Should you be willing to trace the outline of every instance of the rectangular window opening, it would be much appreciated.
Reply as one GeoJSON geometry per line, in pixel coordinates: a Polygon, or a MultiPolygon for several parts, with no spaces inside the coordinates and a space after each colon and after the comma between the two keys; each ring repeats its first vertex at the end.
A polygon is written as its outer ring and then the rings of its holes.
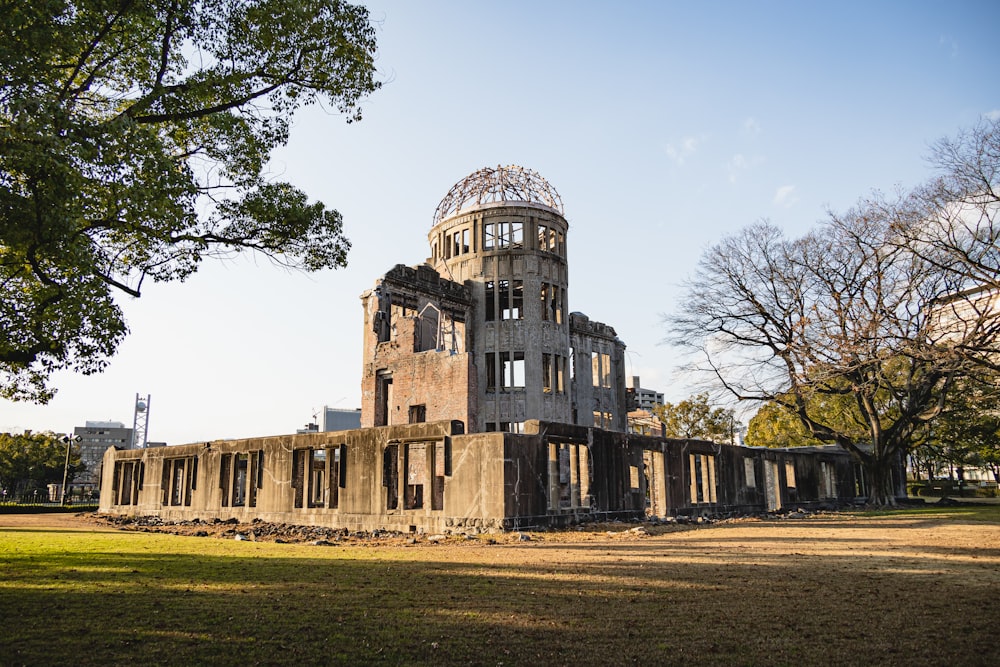
{"type": "Polygon", "coordinates": [[[412,443],[405,446],[405,460],[406,472],[404,508],[408,510],[422,509],[424,505],[424,490],[428,480],[427,461],[427,443],[412,443]]]}
{"type": "Polygon", "coordinates": [[[485,321],[495,321],[497,309],[496,308],[496,285],[494,281],[486,281],[485,284],[484,297],[485,321]]]}
{"type": "Polygon", "coordinates": [[[398,508],[398,444],[390,444],[385,447],[383,458],[383,478],[382,482],[386,489],[386,506],[387,510],[394,510],[398,508]]]}
{"type": "Polygon", "coordinates": [[[502,384],[503,390],[517,389],[525,387],[524,370],[524,352],[500,352],[500,359],[503,371],[502,384]]]}
{"type": "Polygon", "coordinates": [[[552,393],[554,384],[553,379],[552,355],[547,353],[542,353],[542,359],[543,393],[552,393]]]}
{"type": "Polygon", "coordinates": [[[408,416],[410,424],[418,423],[422,423],[426,421],[426,407],[423,403],[418,405],[411,405],[409,408],[409,412],[408,416]]]}
{"type": "Polygon", "coordinates": [[[487,352],[485,356],[486,374],[486,392],[495,392],[497,388],[496,382],[497,378],[496,367],[496,355],[492,352],[487,352]]]}

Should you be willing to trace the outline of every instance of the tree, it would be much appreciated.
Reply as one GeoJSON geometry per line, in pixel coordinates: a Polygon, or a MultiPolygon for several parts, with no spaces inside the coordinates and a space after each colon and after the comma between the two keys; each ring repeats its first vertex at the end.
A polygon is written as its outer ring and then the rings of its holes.
{"type": "Polygon", "coordinates": [[[781,448],[823,445],[822,441],[812,437],[794,413],[776,402],[768,402],[763,404],[749,422],[746,438],[746,445],[754,447],[763,447],[781,448]]]}
{"type": "MultiPolygon", "coordinates": [[[[823,446],[824,442],[811,435],[793,410],[788,407],[794,403],[792,397],[785,395],[776,400],[762,404],[753,418],[749,421],[746,442],[750,446],[779,448],[809,446],[823,446]]],[[[863,442],[867,436],[867,428],[857,411],[849,395],[843,393],[810,395],[806,399],[810,406],[810,412],[821,417],[824,423],[835,424],[837,429],[847,434],[856,442],[863,442]]]]}
{"type": "Polygon", "coordinates": [[[45,2],[0,1],[4,21],[0,57],[0,397],[45,402],[55,393],[48,380],[57,368],[92,374],[104,368],[128,330],[114,295],[140,296],[144,280],[182,280],[194,272],[203,258],[256,250],[285,265],[310,271],[345,266],[349,242],[343,235],[341,216],[290,185],[265,179],[264,167],[272,149],[286,142],[293,113],[302,106],[327,101],[353,121],[360,119],[359,100],[380,86],[374,79],[375,37],[366,9],[338,0],[58,0],[45,2]]]}
{"type": "MultiPolygon", "coordinates": [[[[773,401],[793,413],[813,438],[845,447],[865,466],[871,482],[870,503],[895,505],[890,470],[912,446],[915,432],[940,414],[953,384],[996,359],[999,312],[986,306],[982,291],[992,270],[989,261],[978,261],[972,268],[952,246],[927,242],[928,230],[947,226],[939,219],[952,211],[944,200],[916,207],[917,194],[888,198],[876,193],[844,214],[830,213],[829,219],[801,239],[787,239],[769,223],[757,223],[725,239],[704,254],[672,326],[673,340],[695,352],[694,369],[705,372],[740,400],[773,401]],[[847,398],[857,421],[865,427],[863,439],[821,409],[827,399],[847,398]]],[[[990,250],[980,243],[981,231],[971,239],[957,233],[950,237],[980,251],[979,260],[989,260],[990,250]]],[[[996,191],[997,162],[979,172],[992,175],[988,189],[976,178],[966,179],[971,187],[996,191]]],[[[962,151],[973,152],[978,142],[965,135],[962,151]]],[[[976,192],[960,190],[967,201],[980,201],[976,192]]],[[[960,169],[969,162],[960,160],[950,168],[960,169]]],[[[995,123],[980,131],[997,132],[995,123]]],[[[948,182],[967,182],[956,176],[948,182]]]]}
{"type": "Polygon", "coordinates": [[[988,468],[992,472],[995,481],[1000,482],[1000,385],[994,377],[985,382],[963,381],[957,385],[946,407],[938,418],[928,424],[919,437],[916,452],[920,460],[936,463],[945,462],[952,466],[972,466],[988,468]]]}
{"type": "Polygon", "coordinates": [[[701,393],[675,404],[670,403],[654,406],[653,412],[665,427],[665,436],[670,438],[697,439],[731,443],[734,437],[735,417],[732,410],[720,408],[711,408],[708,393],[701,393]]]}
{"type": "MultiPolygon", "coordinates": [[[[0,488],[6,490],[9,497],[16,497],[37,489],[43,489],[48,483],[62,483],[64,470],[66,463],[66,446],[56,434],[26,432],[20,435],[0,433],[0,488]]],[[[71,452],[67,474],[67,483],[71,482],[76,474],[84,469],[80,461],[79,447],[73,447],[71,452]]]]}

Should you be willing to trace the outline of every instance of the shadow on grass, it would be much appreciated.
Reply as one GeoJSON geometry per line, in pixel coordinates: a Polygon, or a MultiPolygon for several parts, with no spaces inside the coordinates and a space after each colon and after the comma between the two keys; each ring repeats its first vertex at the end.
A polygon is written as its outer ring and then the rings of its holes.
{"type": "Polygon", "coordinates": [[[652,543],[517,546],[367,550],[235,543],[148,535],[56,534],[19,536],[18,548],[6,548],[0,531],[0,643],[4,664],[415,664],[940,664],[942,646],[947,646],[949,663],[981,664],[996,627],[992,613],[1000,584],[967,565],[935,563],[931,571],[920,567],[921,557],[899,558],[875,570],[867,558],[770,556],[748,564],[744,554],[716,549],[716,561],[688,558],[695,545],[705,555],[705,545],[652,543]]]}

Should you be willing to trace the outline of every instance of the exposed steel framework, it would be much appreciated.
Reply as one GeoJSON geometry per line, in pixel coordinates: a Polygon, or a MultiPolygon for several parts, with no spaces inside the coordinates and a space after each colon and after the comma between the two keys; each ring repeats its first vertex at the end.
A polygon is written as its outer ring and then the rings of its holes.
{"type": "Polygon", "coordinates": [[[563,216],[563,205],[560,195],[547,181],[536,172],[516,165],[499,166],[495,168],[486,167],[477,171],[455,184],[441,201],[434,214],[434,224],[471,207],[486,204],[508,202],[525,202],[543,205],[556,210],[563,216]]]}

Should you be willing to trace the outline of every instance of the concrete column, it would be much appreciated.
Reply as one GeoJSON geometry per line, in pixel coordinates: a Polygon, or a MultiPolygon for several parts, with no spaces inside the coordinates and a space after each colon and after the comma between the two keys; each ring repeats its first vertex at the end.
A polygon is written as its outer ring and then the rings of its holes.
{"type": "Polygon", "coordinates": [[[590,507],[589,491],[590,477],[589,450],[588,446],[579,446],[579,485],[580,503],[585,509],[590,507]]]}
{"type": "Polygon", "coordinates": [[[558,443],[549,443],[548,480],[548,510],[556,513],[559,509],[559,447],[558,443]]]}
{"type": "Polygon", "coordinates": [[[580,507],[580,469],[578,457],[579,457],[579,446],[575,444],[568,444],[569,449],[570,471],[570,504],[571,508],[576,509],[580,507]]]}

